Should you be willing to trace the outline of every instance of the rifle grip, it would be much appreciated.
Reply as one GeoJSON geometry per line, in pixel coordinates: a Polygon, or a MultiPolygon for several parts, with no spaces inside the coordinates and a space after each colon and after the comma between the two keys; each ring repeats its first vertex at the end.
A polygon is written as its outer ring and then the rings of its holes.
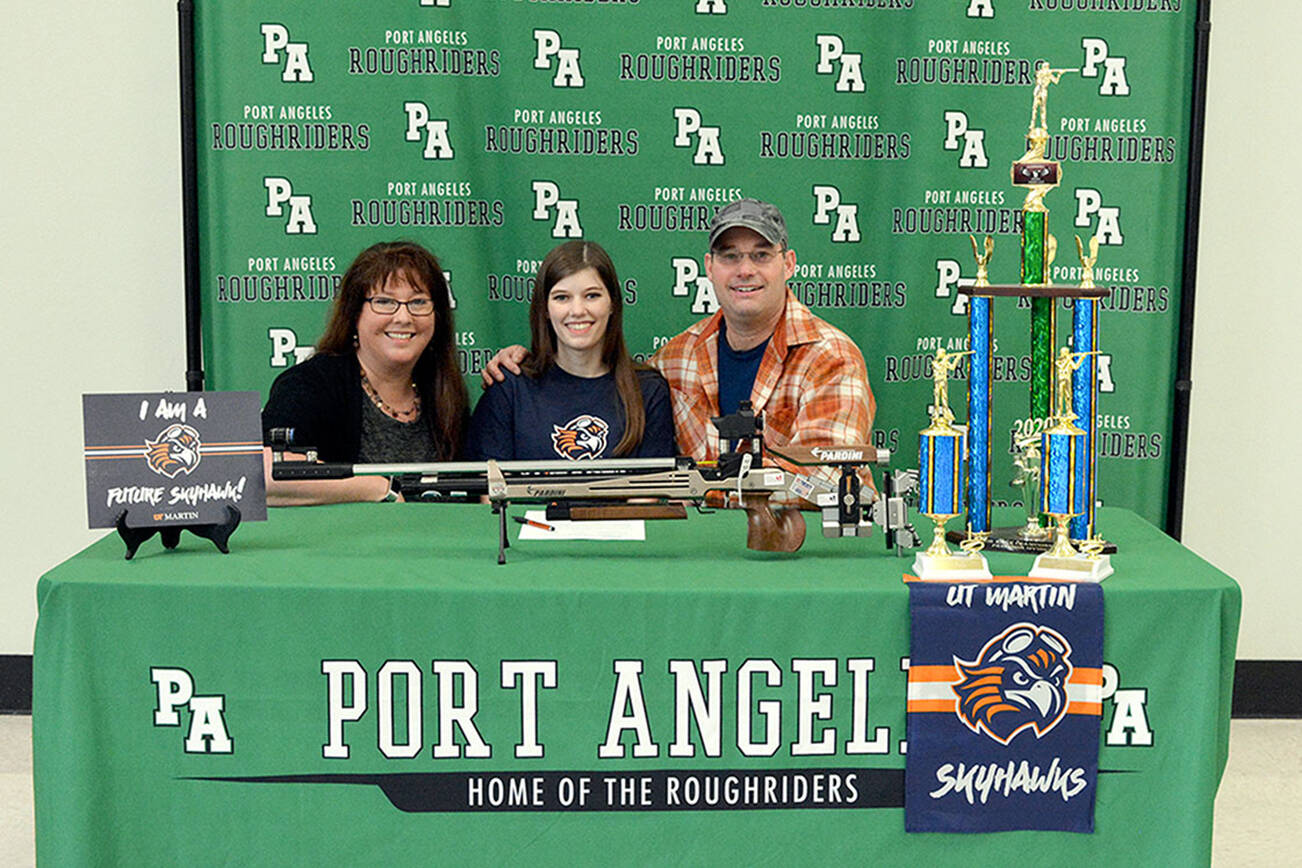
{"type": "Polygon", "coordinates": [[[743,493],[742,504],[748,515],[748,527],[747,548],[760,551],[794,552],[802,546],[806,533],[806,524],[803,516],[798,509],[773,509],[767,493],[743,493]]]}

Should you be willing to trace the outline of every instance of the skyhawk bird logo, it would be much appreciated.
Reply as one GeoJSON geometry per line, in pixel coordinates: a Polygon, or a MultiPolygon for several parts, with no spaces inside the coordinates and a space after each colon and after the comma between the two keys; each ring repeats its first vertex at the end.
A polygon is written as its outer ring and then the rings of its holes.
{"type": "Polygon", "coordinates": [[[585,414],[576,417],[563,425],[553,425],[552,439],[556,453],[562,457],[574,460],[597,458],[606,448],[609,425],[601,418],[585,414]]]}
{"type": "Polygon", "coordinates": [[[197,431],[190,426],[178,423],[171,425],[160,433],[155,441],[146,439],[146,462],[155,473],[174,479],[179,474],[192,472],[200,462],[201,442],[197,431]]]}
{"type": "Polygon", "coordinates": [[[1053,729],[1065,714],[1068,705],[1066,686],[1073,669],[1070,659],[1071,647],[1065,638],[1051,629],[1019,622],[988,642],[975,660],[970,662],[953,657],[961,680],[952,685],[958,699],[956,714],[973,732],[983,732],[1006,746],[1022,730],[1033,729],[1038,739],[1053,729]]]}

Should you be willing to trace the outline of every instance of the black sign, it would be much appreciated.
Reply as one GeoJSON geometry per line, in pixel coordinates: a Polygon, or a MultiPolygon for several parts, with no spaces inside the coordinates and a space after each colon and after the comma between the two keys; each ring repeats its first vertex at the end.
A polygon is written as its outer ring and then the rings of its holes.
{"type": "Polygon", "coordinates": [[[226,505],[238,507],[243,521],[266,519],[259,395],[250,391],[82,395],[88,515],[90,528],[112,527],[125,509],[129,526],[209,524],[224,521],[226,505]]]}

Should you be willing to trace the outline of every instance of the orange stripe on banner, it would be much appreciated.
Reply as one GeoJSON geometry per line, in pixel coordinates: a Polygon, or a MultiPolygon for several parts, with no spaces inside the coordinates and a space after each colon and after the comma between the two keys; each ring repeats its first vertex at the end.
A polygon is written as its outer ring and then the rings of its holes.
{"type": "Polygon", "coordinates": [[[954,700],[909,700],[906,705],[906,709],[908,713],[921,712],[954,712],[956,704],[954,700]]]}
{"type": "MultiPolygon", "coordinates": [[[[246,446],[261,449],[262,445],[261,441],[204,441],[201,447],[237,446],[246,446]]],[[[130,449],[145,449],[145,445],[141,442],[121,445],[89,445],[84,447],[87,452],[96,451],[130,449]]]]}
{"type": "Polygon", "coordinates": [[[206,447],[200,450],[202,454],[212,457],[227,455],[262,455],[262,448],[246,450],[233,450],[217,452],[208,450],[206,447]]]}
{"type": "MultiPolygon", "coordinates": [[[[959,677],[956,667],[941,665],[911,665],[909,669],[908,681],[912,683],[933,682],[954,683],[959,677]]],[[[1069,683],[1076,684],[1101,685],[1103,681],[1102,668],[1082,667],[1073,670],[1069,683]]]]}
{"type": "MultiPolygon", "coordinates": [[[[956,702],[952,700],[911,700],[906,703],[906,712],[911,713],[928,713],[945,712],[954,713],[956,708],[956,702]]],[[[1065,713],[1099,717],[1102,712],[1101,703],[1071,702],[1065,713]]]]}
{"type": "MultiPolygon", "coordinates": [[[[138,461],[146,455],[142,452],[132,455],[86,455],[86,461],[138,461]]],[[[212,462],[224,455],[262,455],[262,449],[250,449],[243,452],[209,452],[205,449],[200,451],[212,462]]]]}

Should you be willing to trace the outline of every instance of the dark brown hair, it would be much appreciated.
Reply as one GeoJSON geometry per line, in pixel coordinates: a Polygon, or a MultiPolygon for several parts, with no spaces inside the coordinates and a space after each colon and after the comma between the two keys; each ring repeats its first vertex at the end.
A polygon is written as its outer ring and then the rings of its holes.
{"type": "Polygon", "coordinates": [[[539,267],[530,308],[531,350],[521,367],[528,376],[538,378],[556,363],[557,339],[548,314],[548,298],[551,288],[561,280],[589,268],[596,271],[611,300],[611,310],[602,345],[602,362],[613,371],[616,388],[624,419],[624,433],[613,453],[619,456],[629,455],[640,445],[645,427],[645,411],[635,365],[627,349],[622,330],[622,290],[611,258],[601,246],[593,242],[579,240],[563,243],[550,251],[539,267]]]}
{"type": "Polygon", "coordinates": [[[413,377],[424,405],[433,411],[427,419],[439,459],[453,458],[460,451],[463,424],[468,406],[468,394],[457,360],[454,340],[455,330],[447,282],[437,259],[421,245],[406,241],[378,243],[361,252],[351,264],[344,276],[326,327],[316,347],[319,352],[338,354],[354,353],[356,326],[366,297],[372,292],[383,288],[391,277],[400,276],[428,292],[434,304],[434,334],[415,365],[413,377]]]}

